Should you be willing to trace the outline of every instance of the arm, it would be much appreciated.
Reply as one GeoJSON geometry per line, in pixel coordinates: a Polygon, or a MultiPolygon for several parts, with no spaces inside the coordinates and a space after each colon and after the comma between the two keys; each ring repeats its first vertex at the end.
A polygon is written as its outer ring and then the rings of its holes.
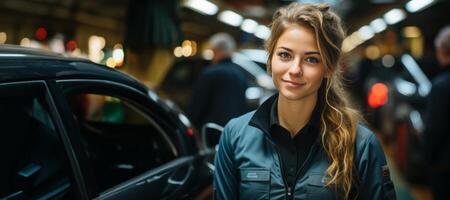
{"type": "Polygon", "coordinates": [[[214,195],[214,199],[220,200],[225,199],[238,199],[238,188],[237,171],[235,166],[233,149],[231,144],[231,140],[230,136],[231,132],[229,125],[227,125],[224,130],[220,139],[218,152],[216,153],[215,160],[215,168],[213,180],[214,195]]]}
{"type": "Polygon", "coordinates": [[[195,83],[192,91],[190,101],[188,107],[188,114],[194,125],[196,125],[199,130],[201,128],[203,124],[201,124],[203,120],[201,119],[204,115],[205,110],[208,106],[209,102],[208,101],[209,98],[208,95],[210,91],[210,86],[211,82],[208,74],[203,71],[195,83]]]}
{"type": "Polygon", "coordinates": [[[448,131],[448,118],[447,118],[450,114],[448,113],[449,109],[449,99],[447,89],[439,84],[434,84],[430,93],[427,98],[424,135],[426,158],[431,167],[437,164],[438,159],[439,161],[438,155],[442,155],[443,147],[445,148],[446,144],[445,143],[448,131]]]}
{"type": "Polygon", "coordinates": [[[357,169],[358,167],[360,181],[358,199],[396,199],[394,186],[390,178],[389,168],[388,167],[383,150],[378,140],[374,134],[371,134],[360,148],[360,158],[357,164],[357,169]]]}

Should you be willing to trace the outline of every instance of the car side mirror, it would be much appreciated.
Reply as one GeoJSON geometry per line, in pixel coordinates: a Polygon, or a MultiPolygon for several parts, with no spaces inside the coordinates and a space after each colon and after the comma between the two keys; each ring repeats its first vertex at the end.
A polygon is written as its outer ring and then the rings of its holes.
{"type": "Polygon", "coordinates": [[[201,130],[202,138],[203,145],[204,145],[206,149],[215,149],[219,142],[220,136],[223,130],[223,127],[217,124],[213,123],[207,123],[203,125],[201,130]]]}

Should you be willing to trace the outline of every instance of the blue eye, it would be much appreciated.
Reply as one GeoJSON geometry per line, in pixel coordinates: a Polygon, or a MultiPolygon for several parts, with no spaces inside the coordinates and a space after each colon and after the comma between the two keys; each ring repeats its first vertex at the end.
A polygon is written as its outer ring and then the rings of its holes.
{"type": "Polygon", "coordinates": [[[312,63],[318,63],[321,61],[317,58],[313,57],[308,57],[304,60],[307,62],[312,63]]]}
{"type": "Polygon", "coordinates": [[[291,57],[289,53],[285,52],[280,52],[277,54],[281,59],[285,60],[290,58],[291,57]]]}

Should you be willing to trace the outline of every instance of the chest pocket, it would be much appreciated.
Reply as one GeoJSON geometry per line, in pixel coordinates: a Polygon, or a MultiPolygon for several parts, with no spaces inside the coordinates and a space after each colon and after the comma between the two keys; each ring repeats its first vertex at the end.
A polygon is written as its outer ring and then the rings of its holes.
{"type": "Polygon", "coordinates": [[[327,187],[326,186],[327,180],[328,182],[328,177],[324,176],[321,174],[313,174],[308,177],[307,182],[307,193],[308,199],[312,200],[335,199],[335,196],[331,190],[327,187]]]}
{"type": "Polygon", "coordinates": [[[240,199],[269,199],[270,185],[270,170],[265,168],[241,168],[240,171],[240,199]]]}

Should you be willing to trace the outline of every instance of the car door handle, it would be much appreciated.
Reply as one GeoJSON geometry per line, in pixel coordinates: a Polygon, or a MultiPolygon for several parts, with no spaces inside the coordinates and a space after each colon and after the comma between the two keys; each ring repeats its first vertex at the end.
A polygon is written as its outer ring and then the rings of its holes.
{"type": "Polygon", "coordinates": [[[135,183],[135,186],[138,186],[143,185],[147,183],[151,183],[152,182],[160,179],[164,176],[170,172],[166,172],[164,173],[159,175],[155,175],[148,178],[139,182],[135,183]]]}
{"type": "Polygon", "coordinates": [[[184,176],[182,180],[174,180],[173,177],[169,177],[168,181],[166,181],[170,184],[175,185],[183,185],[191,175],[193,170],[193,166],[191,164],[188,169],[188,171],[186,175],[184,176]]]}

